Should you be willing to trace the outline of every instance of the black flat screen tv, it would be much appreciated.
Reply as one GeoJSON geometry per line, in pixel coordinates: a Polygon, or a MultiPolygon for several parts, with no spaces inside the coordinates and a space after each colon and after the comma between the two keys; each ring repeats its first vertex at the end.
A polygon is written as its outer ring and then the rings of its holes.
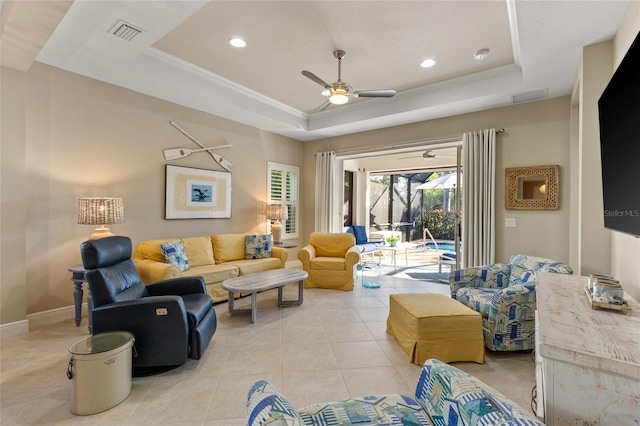
{"type": "Polygon", "coordinates": [[[598,102],[599,114],[601,159],[604,209],[604,224],[606,228],[634,235],[640,237],[640,33],[639,33],[605,89],[598,102]]]}

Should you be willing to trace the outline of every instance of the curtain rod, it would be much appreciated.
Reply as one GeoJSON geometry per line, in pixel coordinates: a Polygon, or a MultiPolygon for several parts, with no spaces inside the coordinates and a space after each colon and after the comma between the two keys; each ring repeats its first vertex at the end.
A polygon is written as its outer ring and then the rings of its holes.
{"type": "MultiPolygon", "coordinates": [[[[336,156],[344,156],[362,154],[370,153],[380,151],[387,151],[401,149],[407,149],[416,148],[443,143],[457,142],[462,140],[462,134],[456,135],[440,138],[421,140],[416,140],[403,143],[404,144],[393,145],[385,147],[371,147],[340,151],[336,151],[336,156]]],[[[496,129],[496,134],[501,134],[505,132],[505,128],[496,129]]]]}

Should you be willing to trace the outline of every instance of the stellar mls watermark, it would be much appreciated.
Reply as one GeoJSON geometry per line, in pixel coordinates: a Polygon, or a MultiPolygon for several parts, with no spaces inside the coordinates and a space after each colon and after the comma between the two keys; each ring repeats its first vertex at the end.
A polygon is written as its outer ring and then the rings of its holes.
{"type": "Polygon", "coordinates": [[[604,216],[607,217],[640,217],[640,210],[634,210],[630,209],[628,210],[604,210],[604,216]]]}

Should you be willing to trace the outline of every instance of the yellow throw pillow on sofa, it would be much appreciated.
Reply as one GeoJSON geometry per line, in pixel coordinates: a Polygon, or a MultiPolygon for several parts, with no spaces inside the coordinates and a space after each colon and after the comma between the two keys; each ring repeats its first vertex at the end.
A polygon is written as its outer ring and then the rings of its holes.
{"type": "Polygon", "coordinates": [[[191,267],[194,267],[215,264],[214,255],[211,238],[208,236],[202,236],[198,237],[181,238],[185,251],[191,267]]]}
{"type": "Polygon", "coordinates": [[[219,264],[230,261],[245,259],[245,234],[215,234],[211,236],[213,244],[215,263],[219,264]]]}

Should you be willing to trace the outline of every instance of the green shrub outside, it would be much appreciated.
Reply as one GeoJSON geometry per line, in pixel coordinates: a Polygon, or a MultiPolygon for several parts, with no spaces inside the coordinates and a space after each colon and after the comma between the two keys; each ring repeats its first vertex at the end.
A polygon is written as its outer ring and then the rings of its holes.
{"type": "Polygon", "coordinates": [[[455,236],[455,212],[451,211],[437,210],[429,210],[424,213],[422,220],[422,225],[427,227],[436,240],[454,240],[455,236]]]}

